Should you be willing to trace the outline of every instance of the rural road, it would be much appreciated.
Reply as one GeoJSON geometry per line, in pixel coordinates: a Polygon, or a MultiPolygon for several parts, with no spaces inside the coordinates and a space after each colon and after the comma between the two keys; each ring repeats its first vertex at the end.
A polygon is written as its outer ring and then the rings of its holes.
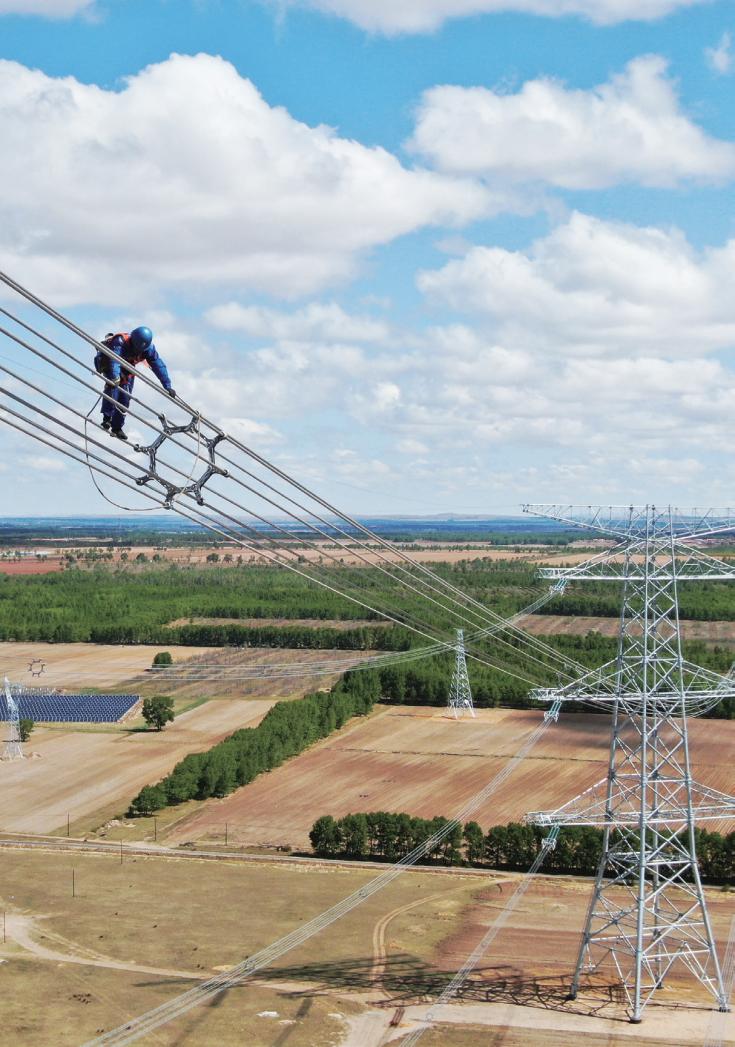
{"type": "MultiPolygon", "coordinates": [[[[249,854],[236,851],[204,850],[193,850],[154,844],[122,844],[122,856],[137,857],[154,857],[196,860],[221,860],[258,863],[302,864],[301,865],[384,871],[388,867],[387,863],[363,861],[343,861],[306,856],[255,854],[249,854]]],[[[121,850],[120,842],[93,841],[55,837],[30,838],[26,836],[8,834],[0,836],[0,848],[20,850],[32,850],[51,852],[111,854],[119,858],[121,850]]],[[[488,870],[416,864],[406,868],[407,872],[431,873],[435,874],[488,877],[488,870]]]]}
{"type": "Polygon", "coordinates": [[[39,958],[56,962],[70,963],[88,966],[94,966],[154,975],[190,979],[202,979],[210,976],[210,971],[186,971],[148,966],[114,960],[86,947],[82,947],[47,928],[43,928],[43,934],[37,926],[38,919],[24,915],[7,913],[5,926],[6,935],[27,951],[39,958]],[[55,944],[60,948],[54,949],[38,940],[39,938],[55,944]]]}

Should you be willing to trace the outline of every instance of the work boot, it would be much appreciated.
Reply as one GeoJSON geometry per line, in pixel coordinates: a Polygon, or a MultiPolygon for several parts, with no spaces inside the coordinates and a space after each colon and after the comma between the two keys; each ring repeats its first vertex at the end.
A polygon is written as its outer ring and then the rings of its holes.
{"type": "Polygon", "coordinates": [[[105,417],[101,423],[101,427],[106,431],[109,431],[111,427],[111,423],[109,419],[105,417]]]}
{"type": "Polygon", "coordinates": [[[129,440],[123,429],[111,429],[111,436],[112,436],[126,442],[129,440]]]}

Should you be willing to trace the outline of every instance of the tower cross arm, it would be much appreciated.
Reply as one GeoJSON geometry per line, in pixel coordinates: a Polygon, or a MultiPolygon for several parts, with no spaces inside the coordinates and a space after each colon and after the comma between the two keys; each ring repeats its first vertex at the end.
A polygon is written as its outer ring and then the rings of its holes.
{"type": "Polygon", "coordinates": [[[640,505],[577,505],[569,503],[525,503],[522,508],[528,514],[557,521],[566,525],[617,538],[631,537],[656,530],[659,525],[672,529],[677,538],[714,535],[735,531],[735,507],[688,507],[640,505]]]}
{"type": "Polygon", "coordinates": [[[648,543],[638,540],[619,543],[594,555],[585,561],[574,565],[540,567],[537,572],[540,578],[566,583],[571,581],[616,582],[642,577],[647,573],[655,582],[664,582],[675,578],[679,582],[702,581],[735,580],[735,564],[712,556],[689,543],[678,539],[663,538],[648,543]],[[654,562],[651,558],[652,553],[656,558],[654,562]]]}

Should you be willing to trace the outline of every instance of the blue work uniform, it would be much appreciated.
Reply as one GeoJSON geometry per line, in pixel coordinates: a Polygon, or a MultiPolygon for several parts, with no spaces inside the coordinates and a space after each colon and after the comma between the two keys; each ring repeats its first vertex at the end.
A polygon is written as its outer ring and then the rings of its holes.
{"type": "MultiPolygon", "coordinates": [[[[130,403],[135,377],[134,373],[125,369],[121,362],[98,353],[95,362],[98,371],[108,379],[104,392],[102,403],[102,418],[110,422],[110,428],[114,431],[119,431],[124,427],[126,410],[130,403]]],[[[127,362],[134,366],[144,362],[148,364],[167,392],[172,386],[166,365],[152,343],[146,350],[138,350],[133,347],[129,334],[121,333],[103,341],[105,345],[127,362]]]]}

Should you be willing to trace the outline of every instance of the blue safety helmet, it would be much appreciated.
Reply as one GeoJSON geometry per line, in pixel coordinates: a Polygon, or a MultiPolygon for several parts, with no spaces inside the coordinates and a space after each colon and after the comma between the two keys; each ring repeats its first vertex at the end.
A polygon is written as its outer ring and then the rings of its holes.
{"type": "Polygon", "coordinates": [[[148,349],[151,345],[153,341],[153,333],[147,326],[139,326],[130,333],[130,339],[133,346],[136,351],[142,352],[148,349]]]}

